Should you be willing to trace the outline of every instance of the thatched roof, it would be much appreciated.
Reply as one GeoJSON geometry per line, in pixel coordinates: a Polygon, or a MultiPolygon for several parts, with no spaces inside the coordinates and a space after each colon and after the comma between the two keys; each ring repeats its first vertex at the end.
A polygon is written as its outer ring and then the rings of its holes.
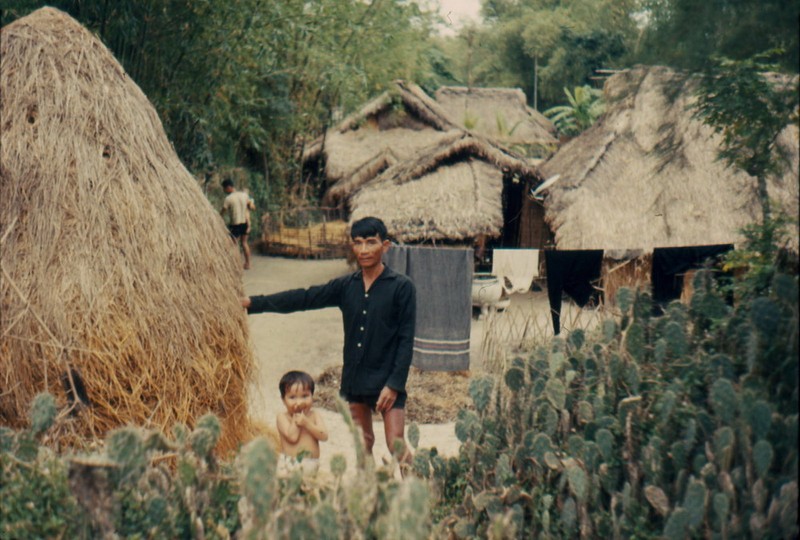
{"type": "MultiPolygon", "coordinates": [[[[562,249],[650,250],[654,248],[736,243],[742,240],[738,229],[761,218],[755,179],[718,159],[721,138],[692,115],[694,81],[663,67],[638,67],[612,76],[605,84],[606,113],[594,126],[565,145],[540,168],[545,177],[556,179],[545,198],[546,216],[554,232],[557,246],[562,249]]],[[[783,176],[770,181],[770,194],[795,217],[798,211],[798,127],[792,124],[783,131],[780,142],[792,156],[792,163],[783,176]]]]}
{"type": "Polygon", "coordinates": [[[434,94],[435,99],[452,118],[472,131],[510,145],[522,144],[526,145],[555,146],[558,142],[555,136],[556,129],[552,122],[539,112],[527,106],[525,94],[518,88],[441,87],[434,94]]]}
{"type": "Polygon", "coordinates": [[[101,434],[114,427],[130,423],[170,429],[177,421],[191,425],[204,413],[215,412],[223,422],[222,448],[234,449],[248,429],[245,386],[252,364],[245,313],[240,306],[242,267],[223,223],[174,152],[152,105],[107,49],[95,36],[61,11],[45,7],[4,27],[0,33],[0,120],[3,141],[0,150],[0,329],[0,425],[23,426],[31,398],[41,390],[53,393],[62,407],[69,404],[70,373],[77,386],[82,381],[91,404],[60,429],[66,439],[101,434]]]}
{"type": "Polygon", "coordinates": [[[445,240],[457,241],[470,239],[479,235],[498,236],[503,226],[503,210],[502,195],[504,174],[513,174],[522,181],[535,185],[542,181],[538,171],[524,160],[493,143],[478,136],[463,133],[454,134],[420,157],[397,164],[360,188],[351,198],[351,222],[369,215],[379,216],[386,224],[391,235],[401,242],[419,242],[445,240]]]}
{"type": "Polygon", "coordinates": [[[448,132],[459,129],[435,101],[416,85],[396,80],[389,89],[363,106],[308,146],[304,154],[304,160],[314,159],[324,152],[326,180],[330,183],[334,183],[326,197],[334,201],[347,196],[360,185],[394,163],[414,157],[423,149],[437,144],[448,132]]]}

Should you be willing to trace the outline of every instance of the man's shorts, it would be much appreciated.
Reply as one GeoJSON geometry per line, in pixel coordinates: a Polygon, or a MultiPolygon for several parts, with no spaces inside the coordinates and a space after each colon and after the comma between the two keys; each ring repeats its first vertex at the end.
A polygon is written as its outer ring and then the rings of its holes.
{"type": "Polygon", "coordinates": [[[247,234],[247,223],[241,223],[243,224],[229,225],[228,227],[232,237],[236,239],[246,234],[247,234]]]}
{"type": "MultiPolygon", "coordinates": [[[[377,402],[379,398],[379,394],[371,395],[353,395],[342,393],[340,393],[342,398],[349,403],[356,403],[367,404],[372,411],[376,411],[377,402]]],[[[397,397],[392,407],[394,409],[404,409],[407,396],[406,392],[398,392],[397,397]]]]}

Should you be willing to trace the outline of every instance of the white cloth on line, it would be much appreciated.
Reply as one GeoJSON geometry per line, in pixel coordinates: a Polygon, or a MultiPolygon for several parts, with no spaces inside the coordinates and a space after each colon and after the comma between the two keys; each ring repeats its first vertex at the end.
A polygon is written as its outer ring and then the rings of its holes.
{"type": "Polygon", "coordinates": [[[494,249],[492,257],[492,274],[497,276],[507,294],[518,293],[524,293],[531,289],[534,278],[539,276],[539,249],[494,249]]]}

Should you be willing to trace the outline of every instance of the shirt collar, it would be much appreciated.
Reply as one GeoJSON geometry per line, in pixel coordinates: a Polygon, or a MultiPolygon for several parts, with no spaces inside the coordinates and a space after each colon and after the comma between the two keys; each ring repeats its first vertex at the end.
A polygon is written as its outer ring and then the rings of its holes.
{"type": "MultiPolygon", "coordinates": [[[[397,272],[393,271],[384,261],[384,269],[375,281],[386,279],[394,279],[398,276],[397,272]]],[[[363,270],[359,268],[353,275],[354,278],[359,279],[363,279],[363,270]]]]}

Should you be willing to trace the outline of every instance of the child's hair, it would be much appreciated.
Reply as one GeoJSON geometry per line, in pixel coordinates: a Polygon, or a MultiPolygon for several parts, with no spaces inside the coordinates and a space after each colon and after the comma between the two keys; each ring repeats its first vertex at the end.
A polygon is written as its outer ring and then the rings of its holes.
{"type": "Polygon", "coordinates": [[[227,178],[223,180],[222,184],[221,184],[223,188],[229,187],[233,187],[234,186],[234,182],[229,178],[227,178]]]}
{"type": "Polygon", "coordinates": [[[315,386],[314,379],[308,373],[301,371],[289,371],[282,376],[279,383],[279,387],[281,398],[284,398],[287,390],[296,384],[300,383],[304,387],[309,389],[312,395],[314,394],[315,386]]]}
{"type": "Polygon", "coordinates": [[[383,221],[375,217],[366,217],[356,221],[352,224],[350,233],[351,239],[355,239],[357,237],[367,238],[373,236],[379,236],[382,241],[388,239],[388,234],[387,229],[383,221]]]}

